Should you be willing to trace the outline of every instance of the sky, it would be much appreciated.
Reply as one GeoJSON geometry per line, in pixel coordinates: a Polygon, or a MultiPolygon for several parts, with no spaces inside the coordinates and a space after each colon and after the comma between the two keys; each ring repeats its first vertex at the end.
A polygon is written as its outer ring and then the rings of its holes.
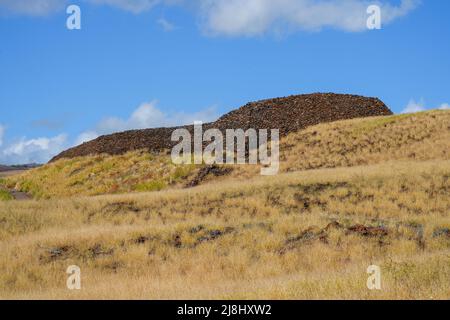
{"type": "Polygon", "coordinates": [[[450,2],[437,0],[370,1],[362,0],[87,0],[76,1],[55,0],[0,0],[0,164],[43,163],[61,151],[103,134],[131,129],[189,124],[196,120],[209,121],[250,101],[296,94],[319,92],[351,93],[380,98],[396,113],[421,111],[429,109],[448,109],[450,101],[450,2]],[[381,9],[381,29],[369,30],[366,25],[367,7],[376,3],[381,9]],[[65,24],[72,12],[66,13],[67,6],[77,4],[81,12],[81,29],[69,30],[65,24]]]}

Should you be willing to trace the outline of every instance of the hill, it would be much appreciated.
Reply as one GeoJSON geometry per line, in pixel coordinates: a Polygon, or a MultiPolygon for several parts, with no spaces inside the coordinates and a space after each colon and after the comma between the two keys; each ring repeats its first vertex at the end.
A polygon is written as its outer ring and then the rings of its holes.
{"type": "Polygon", "coordinates": [[[391,299],[447,299],[450,291],[450,201],[450,111],[432,111],[417,114],[354,119],[321,124],[288,134],[281,140],[281,173],[272,177],[259,176],[259,166],[174,166],[167,154],[138,150],[116,155],[98,155],[60,159],[44,166],[6,179],[2,183],[34,194],[38,201],[0,201],[0,298],[79,299],[391,299]],[[70,265],[79,265],[82,273],[82,290],[74,292],[66,289],[66,268],[70,265]],[[382,290],[367,290],[367,267],[375,264],[382,269],[382,290]],[[200,177],[199,187],[185,188],[200,177]]]}
{"type": "MultiPolygon", "coordinates": [[[[204,124],[204,129],[214,128],[223,131],[227,129],[280,129],[280,135],[285,136],[290,133],[303,129],[309,126],[325,122],[364,117],[388,115],[393,114],[380,99],[351,95],[330,94],[314,94],[300,95],[264,100],[250,103],[223,116],[215,122],[204,124]]],[[[159,151],[171,148],[174,144],[171,140],[171,133],[178,128],[187,128],[192,134],[194,126],[185,126],[174,128],[160,128],[128,131],[104,136],[65,151],[53,158],[51,162],[64,158],[72,158],[82,156],[105,154],[115,155],[137,150],[159,151]]]]}
{"type": "MultiPolygon", "coordinates": [[[[450,111],[433,111],[416,114],[354,119],[316,125],[287,135],[280,141],[280,172],[290,172],[324,168],[346,167],[377,164],[389,161],[403,160],[407,161],[450,160],[450,111]]],[[[143,150],[138,150],[119,155],[99,155],[58,160],[44,166],[4,180],[8,187],[31,193],[38,198],[64,197],[79,195],[94,195],[116,193],[155,191],[171,188],[181,188],[217,180],[235,179],[241,181],[259,174],[259,166],[244,165],[240,166],[221,166],[212,171],[210,167],[202,165],[179,166],[172,163],[170,156],[166,153],[154,153],[143,150]]]]}

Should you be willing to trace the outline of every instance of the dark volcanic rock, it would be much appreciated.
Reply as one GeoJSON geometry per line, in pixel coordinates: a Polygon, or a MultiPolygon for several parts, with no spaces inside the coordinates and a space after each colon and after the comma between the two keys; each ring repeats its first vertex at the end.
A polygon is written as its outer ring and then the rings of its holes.
{"type": "MultiPolygon", "coordinates": [[[[224,132],[228,129],[279,129],[281,137],[293,132],[321,123],[347,119],[375,116],[384,116],[393,114],[383,102],[376,98],[368,98],[359,96],[327,93],[323,94],[316,93],[264,100],[250,103],[221,117],[217,121],[203,125],[203,129],[217,128],[224,132]]],[[[170,141],[172,133],[176,128],[186,128],[193,134],[193,125],[180,127],[134,130],[102,136],[96,139],[65,151],[55,157],[51,161],[63,158],[70,158],[104,153],[109,154],[122,154],[133,150],[146,149],[150,151],[159,151],[172,148],[176,143],[170,141]]]]}

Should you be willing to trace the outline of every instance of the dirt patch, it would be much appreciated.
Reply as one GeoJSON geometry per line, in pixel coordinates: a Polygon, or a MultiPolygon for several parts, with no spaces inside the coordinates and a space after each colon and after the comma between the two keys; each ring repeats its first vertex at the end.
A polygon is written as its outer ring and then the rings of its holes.
{"type": "Polygon", "coordinates": [[[28,200],[32,199],[32,196],[29,194],[25,192],[18,191],[13,189],[9,189],[0,186],[0,190],[2,190],[10,194],[13,199],[16,200],[22,201],[23,200],[28,200]]]}
{"type": "Polygon", "coordinates": [[[11,190],[10,193],[12,197],[16,200],[28,200],[32,199],[32,196],[29,194],[28,193],[14,190],[11,190]]]}

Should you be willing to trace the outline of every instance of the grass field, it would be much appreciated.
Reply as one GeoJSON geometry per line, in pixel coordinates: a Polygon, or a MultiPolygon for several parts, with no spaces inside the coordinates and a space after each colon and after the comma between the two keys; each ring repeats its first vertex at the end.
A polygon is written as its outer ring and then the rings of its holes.
{"type": "MultiPolygon", "coordinates": [[[[0,298],[77,299],[319,299],[450,299],[450,166],[449,153],[450,112],[432,112],[406,116],[351,120],[313,127],[290,136],[282,144],[282,173],[272,177],[259,177],[257,167],[237,166],[229,176],[213,179],[196,188],[179,188],[199,169],[194,167],[175,175],[177,168],[167,163],[163,155],[155,155],[149,166],[162,168],[160,172],[151,171],[152,177],[146,180],[137,174],[141,168],[136,159],[149,156],[143,152],[124,155],[120,158],[105,156],[62,161],[15,176],[6,178],[5,185],[32,184],[40,200],[0,202],[0,298]],[[91,179],[114,172],[104,164],[113,161],[119,168],[126,157],[138,180],[120,189],[134,193],[90,196],[85,179],[77,188],[59,191],[67,182],[54,179],[93,173],[93,168],[101,167],[91,179]],[[81,268],[82,290],[66,289],[66,268],[76,264],[81,268]],[[366,286],[368,265],[378,265],[381,269],[382,289],[371,291],[366,286]],[[163,191],[139,190],[134,185],[165,181],[163,191]],[[41,184],[52,180],[58,187],[41,184]]],[[[152,185],[147,190],[160,190],[152,185]]]]}

